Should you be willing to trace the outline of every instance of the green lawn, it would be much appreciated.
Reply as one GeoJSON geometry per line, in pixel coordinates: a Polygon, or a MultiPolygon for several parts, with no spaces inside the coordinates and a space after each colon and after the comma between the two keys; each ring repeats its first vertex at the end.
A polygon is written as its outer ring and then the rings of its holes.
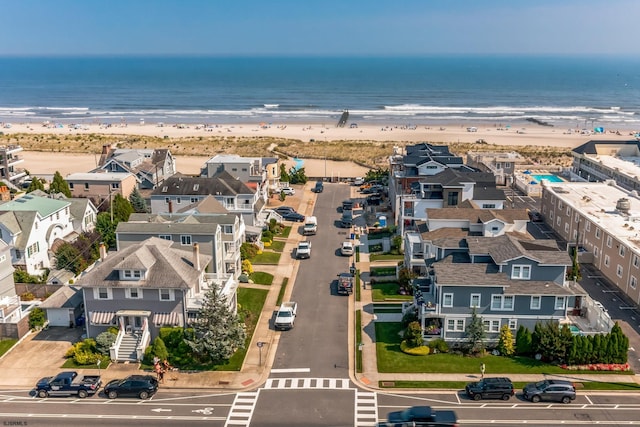
{"type": "Polygon", "coordinates": [[[371,268],[370,269],[370,273],[372,277],[381,276],[395,276],[396,274],[396,268],[394,267],[373,267],[371,268]]]}
{"type": "Polygon", "coordinates": [[[292,226],[288,226],[284,227],[281,233],[276,235],[276,237],[288,238],[292,229],[292,226]]]}
{"type": "Polygon", "coordinates": [[[262,253],[257,255],[250,260],[253,265],[265,264],[270,265],[276,265],[280,262],[281,253],[264,251],[262,253]]]}
{"type": "Polygon", "coordinates": [[[454,354],[434,354],[426,356],[411,356],[401,352],[400,347],[401,338],[399,334],[402,327],[400,323],[380,323],[375,323],[376,337],[376,345],[378,369],[382,373],[452,373],[479,374],[479,367],[481,363],[485,364],[486,370],[486,375],[501,374],[565,374],[569,375],[586,373],[593,374],[618,374],[634,374],[631,372],[579,371],[567,371],[558,366],[552,365],[526,357],[505,357],[489,355],[482,357],[471,357],[454,354]]]}
{"type": "MultiPolygon", "coordinates": [[[[84,365],[77,364],[73,358],[68,358],[65,362],[61,367],[61,368],[66,369],[93,369],[98,370],[98,366],[96,364],[84,365]]],[[[110,365],[110,361],[105,364],[100,364],[100,369],[105,369],[110,365]]]]}
{"type": "Polygon", "coordinates": [[[273,240],[271,244],[272,245],[267,248],[266,246],[265,249],[270,249],[277,252],[282,252],[284,249],[286,242],[284,241],[277,240],[273,240]]]}
{"type": "Polygon", "coordinates": [[[271,285],[273,281],[274,277],[272,274],[264,272],[255,272],[250,274],[250,278],[254,283],[258,284],[267,285],[271,285]]]}
{"type": "Polygon", "coordinates": [[[414,298],[410,295],[402,295],[398,294],[399,289],[399,285],[396,283],[391,282],[387,283],[377,283],[372,286],[372,298],[373,302],[387,302],[391,300],[400,301],[410,301],[414,298]]]}
{"type": "Polygon", "coordinates": [[[18,340],[16,339],[4,339],[0,340],[0,356],[4,355],[6,352],[16,344],[18,340]]]}
{"type": "Polygon", "coordinates": [[[374,254],[370,255],[370,262],[377,261],[381,261],[396,260],[401,261],[404,259],[404,255],[400,254],[374,254]]]}

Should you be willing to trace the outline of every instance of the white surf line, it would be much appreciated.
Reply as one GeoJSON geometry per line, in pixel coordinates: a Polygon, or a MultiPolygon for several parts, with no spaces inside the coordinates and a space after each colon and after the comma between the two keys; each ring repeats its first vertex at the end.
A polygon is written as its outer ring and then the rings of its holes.
{"type": "Polygon", "coordinates": [[[306,373],[310,372],[310,368],[291,368],[289,369],[273,369],[269,372],[273,374],[286,373],[306,373]]]}

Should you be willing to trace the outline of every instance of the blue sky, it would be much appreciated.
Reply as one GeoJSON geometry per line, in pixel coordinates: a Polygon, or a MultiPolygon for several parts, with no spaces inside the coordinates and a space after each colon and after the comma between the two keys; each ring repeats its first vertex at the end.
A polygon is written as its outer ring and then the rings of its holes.
{"type": "Polygon", "coordinates": [[[81,0],[2,0],[1,4],[0,55],[153,55],[172,54],[195,55],[386,55],[473,54],[609,54],[640,55],[637,29],[640,12],[640,0],[340,0],[81,0]]]}

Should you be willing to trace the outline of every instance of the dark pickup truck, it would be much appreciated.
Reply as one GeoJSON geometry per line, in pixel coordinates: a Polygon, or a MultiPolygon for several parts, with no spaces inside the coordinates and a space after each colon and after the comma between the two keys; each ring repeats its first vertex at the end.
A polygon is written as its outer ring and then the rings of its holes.
{"type": "Polygon", "coordinates": [[[66,371],[60,373],[54,377],[46,377],[39,380],[36,386],[36,393],[38,397],[43,398],[50,396],[77,396],[80,398],[85,398],[96,393],[102,384],[100,376],[95,376],[89,375],[79,378],[78,373],[74,371],[66,371]]]}
{"type": "Polygon", "coordinates": [[[339,273],[338,276],[338,282],[337,293],[341,295],[349,295],[353,293],[353,275],[346,273],[339,273]]]}
{"type": "Polygon", "coordinates": [[[379,423],[378,427],[385,427],[389,426],[400,427],[411,426],[420,427],[458,427],[457,417],[454,411],[446,410],[434,410],[429,406],[415,406],[402,411],[388,413],[388,422],[379,423]]]}

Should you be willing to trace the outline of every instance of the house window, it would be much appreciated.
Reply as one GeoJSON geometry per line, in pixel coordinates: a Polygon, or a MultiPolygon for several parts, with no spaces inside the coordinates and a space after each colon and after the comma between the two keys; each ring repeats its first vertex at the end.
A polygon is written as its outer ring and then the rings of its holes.
{"type": "Polygon", "coordinates": [[[179,204],[181,204],[181,198],[179,197],[176,198],[176,203],[179,204]]]}
{"type": "Polygon", "coordinates": [[[561,224],[561,218],[559,215],[557,218],[557,226],[560,226],[561,224]]]}
{"type": "Polygon", "coordinates": [[[71,182],[68,184],[70,189],[73,190],[74,186],[75,185],[71,182]]]}
{"type": "Polygon", "coordinates": [[[199,199],[196,197],[191,197],[190,199],[190,203],[197,203],[199,199]]]}
{"type": "Polygon", "coordinates": [[[530,280],[531,266],[527,265],[513,265],[511,278],[514,279],[521,279],[530,280]]]}
{"type": "Polygon", "coordinates": [[[451,206],[457,206],[458,204],[458,193],[456,192],[452,192],[448,193],[448,205],[451,206]]]}
{"type": "Polygon", "coordinates": [[[611,248],[612,246],[612,238],[609,234],[609,236],[607,236],[606,243],[607,247],[611,248]]]}
{"type": "Polygon", "coordinates": [[[135,288],[126,288],[125,291],[125,297],[129,299],[142,299],[143,297],[143,292],[141,289],[135,288]]]}
{"type": "Polygon", "coordinates": [[[567,216],[570,216],[571,212],[570,208],[571,207],[567,206],[566,213],[567,216]]]}
{"type": "Polygon", "coordinates": [[[591,224],[590,222],[586,222],[585,230],[588,232],[589,232],[591,228],[590,224],[591,224]]]}
{"type": "Polygon", "coordinates": [[[123,273],[124,278],[131,278],[132,276],[132,271],[130,270],[125,270],[123,271],[124,275],[123,273]]]}
{"type": "Polygon", "coordinates": [[[540,310],[541,308],[541,296],[531,296],[530,307],[531,310],[540,310]]]}
{"type": "Polygon", "coordinates": [[[0,255],[0,262],[4,262],[6,259],[6,255],[2,254],[4,255],[0,255]]]}
{"type": "Polygon", "coordinates": [[[190,235],[182,235],[180,236],[181,240],[181,245],[191,245],[192,243],[192,236],[190,235]]]}
{"type": "Polygon", "coordinates": [[[233,226],[229,225],[224,225],[223,230],[224,234],[230,235],[233,234],[233,226]]]}
{"type": "Polygon", "coordinates": [[[594,246],[594,257],[596,257],[597,259],[599,252],[599,250],[597,246],[594,246]]]}
{"type": "Polygon", "coordinates": [[[577,223],[579,222],[579,215],[576,211],[576,213],[574,217],[574,222],[577,223]]]}
{"type": "Polygon", "coordinates": [[[564,228],[564,232],[567,233],[568,233],[569,229],[569,223],[566,223],[564,228]]]}
{"type": "Polygon", "coordinates": [[[500,321],[498,320],[483,320],[483,325],[485,332],[495,333],[499,332],[500,325],[500,321]]]}
{"type": "Polygon", "coordinates": [[[35,242],[34,244],[30,245],[27,249],[26,254],[27,252],[27,257],[30,258],[30,257],[38,252],[39,252],[39,242],[35,242]]]}
{"type": "Polygon", "coordinates": [[[134,278],[136,279],[140,279],[142,277],[142,273],[141,270],[134,270],[133,273],[134,278]]]}
{"type": "Polygon", "coordinates": [[[517,319],[509,319],[508,326],[510,330],[516,330],[517,328],[517,319]]]}
{"type": "Polygon", "coordinates": [[[463,332],[465,328],[464,326],[465,322],[464,319],[448,319],[447,322],[447,331],[459,332],[463,332]]]}
{"type": "Polygon", "coordinates": [[[636,269],[637,268],[640,266],[640,260],[638,256],[634,254],[633,257],[633,265],[636,269]]]}
{"type": "Polygon", "coordinates": [[[111,188],[114,189],[119,189],[120,187],[120,183],[111,183],[111,188]]]}
{"type": "Polygon", "coordinates": [[[561,210],[562,210],[564,206],[562,201],[560,199],[558,202],[558,209],[561,210]]]}
{"type": "Polygon", "coordinates": [[[619,255],[624,258],[625,256],[626,251],[626,247],[625,246],[621,244],[619,248],[619,255]]]}
{"type": "Polygon", "coordinates": [[[572,236],[572,240],[575,241],[577,240],[577,230],[573,230],[572,236]]]}
{"type": "Polygon", "coordinates": [[[555,299],[555,309],[557,310],[561,310],[565,309],[565,307],[566,297],[562,296],[557,296],[555,299]]]}
{"type": "Polygon", "coordinates": [[[549,215],[551,223],[553,220],[554,216],[554,212],[552,211],[550,211],[549,215]]]}
{"type": "Polygon", "coordinates": [[[514,297],[511,295],[492,295],[492,299],[491,308],[492,310],[501,311],[513,311],[514,297]]]}
{"type": "Polygon", "coordinates": [[[453,293],[444,293],[443,296],[443,307],[453,307],[453,293]]]}
{"type": "Polygon", "coordinates": [[[471,294],[470,299],[470,307],[480,307],[481,301],[481,294],[471,294]]]}
{"type": "Polygon", "coordinates": [[[168,204],[170,203],[170,199],[169,197],[165,197],[165,203],[168,204]]]}
{"type": "Polygon", "coordinates": [[[89,190],[89,183],[84,183],[84,187],[85,191],[89,190]]]}
{"type": "Polygon", "coordinates": [[[157,236],[161,239],[168,240],[172,240],[171,235],[167,235],[163,234],[157,236]]]}
{"type": "Polygon", "coordinates": [[[601,231],[600,228],[596,228],[595,231],[595,236],[597,239],[601,239],[600,238],[601,231]]]}
{"type": "Polygon", "coordinates": [[[610,263],[610,259],[609,255],[605,255],[604,260],[604,262],[605,266],[609,267],[610,263]]]}
{"type": "Polygon", "coordinates": [[[637,285],[637,281],[636,277],[632,276],[631,275],[629,282],[629,284],[632,289],[636,289],[637,285]]]}
{"type": "Polygon", "coordinates": [[[619,263],[617,266],[616,272],[617,276],[621,278],[623,274],[623,268],[619,263]]]}
{"type": "Polygon", "coordinates": [[[173,290],[169,289],[159,289],[159,299],[162,301],[173,301],[174,299],[174,295],[173,290]]]}
{"type": "Polygon", "coordinates": [[[483,204],[482,207],[484,209],[495,209],[496,207],[496,205],[494,204],[483,204]]]}
{"type": "Polygon", "coordinates": [[[495,232],[499,231],[499,227],[495,226],[493,228],[492,226],[492,231],[495,232]]]}
{"type": "Polygon", "coordinates": [[[112,293],[110,288],[94,288],[94,297],[95,299],[106,300],[112,299],[112,293]]]}

